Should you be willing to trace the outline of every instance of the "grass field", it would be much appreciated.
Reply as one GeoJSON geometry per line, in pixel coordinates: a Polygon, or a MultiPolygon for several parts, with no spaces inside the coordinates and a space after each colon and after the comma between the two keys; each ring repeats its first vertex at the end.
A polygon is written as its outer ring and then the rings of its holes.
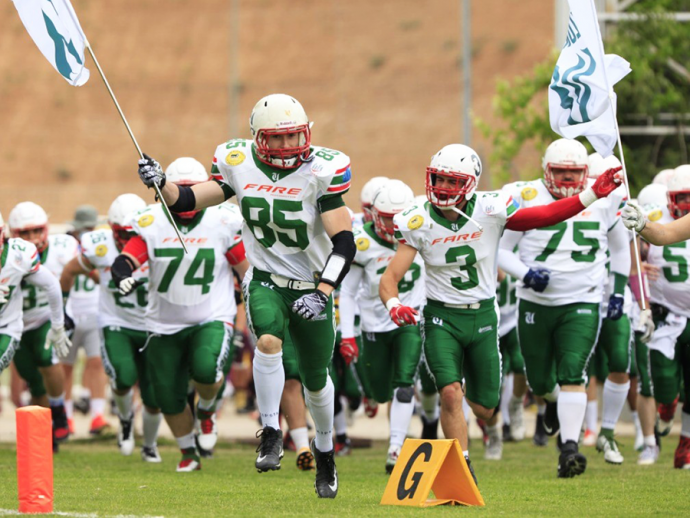
{"type": "MultiPolygon", "coordinates": [[[[337,459],[341,489],[335,501],[318,500],[314,494],[312,473],[299,472],[294,466],[294,453],[286,452],[281,471],[259,475],[254,469],[255,447],[238,444],[219,444],[214,459],[204,460],[202,472],[178,475],[174,470],[179,457],[177,449],[168,441],[161,446],[162,465],[143,464],[136,451],[132,458],[121,457],[113,443],[78,441],[65,445],[55,459],[55,510],[61,513],[100,516],[132,515],[139,516],[316,515],[347,516],[478,512],[486,515],[555,515],[559,516],[590,515],[623,516],[645,514],[678,515],[690,513],[690,471],[672,470],[672,456],[678,437],[666,438],[660,462],[652,467],[637,467],[630,439],[624,440],[622,451],[628,457],[621,467],[607,465],[593,448],[585,449],[589,462],[586,474],[575,479],[561,480],[556,478],[556,456],[553,446],[537,449],[528,442],[506,445],[501,462],[484,461],[478,440],[473,443],[473,465],[479,478],[479,486],[487,505],[482,509],[440,507],[424,510],[378,505],[388,479],[383,470],[386,448],[383,443],[375,443],[374,448],[355,450],[352,456],[337,459]]],[[[0,448],[0,514],[8,514],[17,509],[15,448],[4,443],[0,448]]]]}

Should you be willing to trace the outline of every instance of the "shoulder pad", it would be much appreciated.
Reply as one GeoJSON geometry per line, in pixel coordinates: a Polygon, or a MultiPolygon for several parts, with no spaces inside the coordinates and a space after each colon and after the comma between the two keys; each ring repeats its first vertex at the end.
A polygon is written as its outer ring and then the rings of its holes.
{"type": "Polygon", "coordinates": [[[336,174],[344,174],[346,170],[350,167],[350,157],[339,151],[315,146],[312,154],[313,158],[308,162],[312,174],[319,178],[329,179],[336,174]]]}
{"type": "MultiPolygon", "coordinates": [[[[20,238],[12,238],[8,240],[6,247],[8,246],[12,255],[12,259],[19,268],[26,273],[33,273],[38,270],[40,263],[40,258],[35,245],[20,238]]],[[[8,263],[10,259],[8,256],[8,263]]]]}
{"type": "Polygon", "coordinates": [[[645,205],[642,209],[646,216],[648,220],[652,222],[656,222],[662,219],[666,208],[659,205],[649,204],[650,205],[645,205]]]}
{"type": "Polygon", "coordinates": [[[214,155],[212,171],[212,176],[215,178],[220,175],[217,169],[220,166],[227,166],[232,167],[237,166],[245,162],[251,155],[251,148],[253,141],[245,139],[232,139],[218,146],[214,155]]]}
{"type": "Polygon", "coordinates": [[[421,205],[415,204],[393,217],[396,230],[407,231],[416,231],[428,228],[430,218],[423,204],[421,205]]]}
{"type": "Polygon", "coordinates": [[[505,212],[511,209],[513,210],[519,207],[519,202],[512,196],[509,193],[501,191],[491,191],[487,192],[477,192],[479,207],[482,212],[488,215],[497,215],[505,212]]]}

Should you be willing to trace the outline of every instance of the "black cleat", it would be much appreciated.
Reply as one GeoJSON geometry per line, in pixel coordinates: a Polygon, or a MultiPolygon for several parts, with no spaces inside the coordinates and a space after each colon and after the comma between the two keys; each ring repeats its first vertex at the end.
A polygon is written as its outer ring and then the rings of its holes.
{"type": "Polygon", "coordinates": [[[546,402],[546,411],[544,417],[543,423],[545,432],[547,436],[553,436],[559,431],[560,427],[557,410],[557,402],[546,402]]]}
{"type": "Polygon", "coordinates": [[[282,431],[267,426],[257,432],[256,437],[260,438],[261,442],[257,448],[258,455],[255,464],[256,468],[259,473],[265,472],[270,470],[274,471],[280,469],[281,465],[279,461],[283,458],[282,431]]]}
{"type": "Polygon", "coordinates": [[[567,441],[561,446],[558,467],[558,478],[571,478],[584,473],[587,463],[586,457],[578,451],[578,446],[576,441],[567,441]]]}
{"type": "Polygon", "coordinates": [[[65,407],[64,405],[50,406],[52,422],[53,438],[57,443],[65,442],[68,439],[70,434],[68,421],[65,407]]]}
{"type": "Polygon", "coordinates": [[[536,425],[535,432],[533,438],[533,444],[540,447],[545,447],[548,443],[548,437],[544,428],[544,416],[540,415],[537,415],[536,425]]]}
{"type": "Polygon", "coordinates": [[[438,418],[432,421],[428,421],[424,415],[421,416],[423,427],[421,437],[421,439],[426,440],[438,440],[438,418]]]}
{"type": "Polygon", "coordinates": [[[504,443],[509,442],[513,442],[513,438],[510,429],[510,425],[505,423],[502,426],[502,438],[504,443]]]}
{"type": "Polygon", "coordinates": [[[465,457],[465,462],[466,460],[467,465],[476,485],[478,485],[477,478],[471,464],[469,457],[465,457]]]}
{"type": "Polygon", "coordinates": [[[335,498],[338,491],[338,478],[334,458],[334,450],[327,452],[321,452],[317,449],[312,439],[311,448],[316,461],[316,467],[315,490],[319,498],[335,498]]]}

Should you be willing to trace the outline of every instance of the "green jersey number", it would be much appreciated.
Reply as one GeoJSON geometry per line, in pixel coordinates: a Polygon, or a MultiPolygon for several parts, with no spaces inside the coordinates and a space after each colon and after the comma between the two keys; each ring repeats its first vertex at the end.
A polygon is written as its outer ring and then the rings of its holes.
{"type": "MultiPolygon", "coordinates": [[[[206,294],[210,292],[210,288],[214,278],[215,254],[214,249],[208,248],[201,248],[197,252],[186,273],[183,280],[184,285],[199,285],[202,289],[202,294],[206,294]]],[[[154,256],[160,258],[171,258],[158,287],[158,292],[163,293],[168,292],[171,284],[181,264],[184,257],[184,251],[180,248],[158,248],[154,250],[154,256]]]]}
{"type": "MultiPolygon", "coordinates": [[[[412,290],[416,281],[421,277],[421,268],[417,263],[413,263],[405,274],[402,280],[398,284],[398,289],[399,293],[404,293],[408,292],[412,290]]],[[[385,266],[376,271],[377,275],[382,275],[385,271],[387,267],[385,266]]]]}
{"type": "MultiPolygon", "coordinates": [[[[600,223],[596,221],[577,221],[573,223],[573,241],[578,245],[591,247],[586,251],[572,251],[571,258],[577,262],[594,262],[596,258],[596,254],[600,247],[599,240],[596,238],[585,237],[584,231],[592,230],[597,231],[600,227],[600,223]]],[[[568,222],[562,222],[555,225],[541,228],[537,230],[555,232],[550,239],[541,254],[536,257],[535,261],[540,262],[544,262],[556,251],[568,228],[568,222]]]]}
{"type": "Polygon", "coordinates": [[[7,302],[1,303],[0,304],[0,313],[3,311],[11,299],[13,293],[16,287],[17,286],[11,285],[10,284],[9,289],[9,290],[5,298],[7,302]]]}
{"type": "Polygon", "coordinates": [[[507,275],[499,285],[497,291],[497,295],[498,303],[500,307],[504,307],[510,305],[515,305],[517,301],[515,282],[513,278],[507,275]]]}
{"type": "Polygon", "coordinates": [[[664,278],[670,283],[682,283],[687,281],[689,277],[688,262],[686,258],[682,255],[673,255],[673,249],[686,249],[686,241],[663,247],[663,258],[668,263],[675,263],[677,266],[677,272],[674,272],[675,268],[671,266],[663,267],[664,278]]]}
{"type": "Polygon", "coordinates": [[[271,215],[271,206],[266,198],[252,197],[244,197],[241,202],[242,215],[255,238],[266,248],[271,248],[278,241],[287,247],[305,249],[309,246],[308,227],[307,223],[294,214],[303,210],[303,205],[301,201],[283,200],[274,199],[271,215]]]}
{"type": "Polygon", "coordinates": [[[40,307],[48,306],[48,302],[45,295],[44,295],[39,302],[39,295],[44,294],[35,285],[22,281],[21,285],[23,294],[23,311],[28,311],[40,307]]]}
{"type": "Polygon", "coordinates": [[[75,278],[75,282],[73,288],[75,292],[90,292],[94,290],[96,286],[95,282],[87,275],[77,275],[75,278]]]}
{"type": "Polygon", "coordinates": [[[465,264],[459,266],[460,271],[465,272],[467,276],[466,280],[461,277],[454,277],[450,279],[452,286],[458,290],[464,290],[471,289],[479,285],[479,281],[478,272],[474,265],[477,261],[476,255],[474,249],[467,245],[450,248],[446,253],[445,258],[447,264],[457,263],[460,258],[465,257],[465,264]]]}
{"type": "Polygon", "coordinates": [[[338,151],[324,148],[315,153],[315,156],[322,158],[327,161],[332,161],[335,156],[341,154],[338,151]]]}

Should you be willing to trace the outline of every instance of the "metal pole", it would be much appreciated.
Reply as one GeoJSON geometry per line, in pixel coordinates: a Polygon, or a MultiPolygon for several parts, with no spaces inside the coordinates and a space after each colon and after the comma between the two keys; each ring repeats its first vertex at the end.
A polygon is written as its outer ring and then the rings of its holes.
{"type": "Polygon", "coordinates": [[[230,138],[236,138],[239,136],[238,132],[237,115],[239,111],[239,83],[240,79],[239,72],[239,26],[240,0],[230,0],[231,4],[230,13],[230,50],[229,54],[230,60],[230,67],[229,106],[229,134],[230,138]]]}
{"type": "Polygon", "coordinates": [[[471,113],[472,91],[471,66],[472,53],[471,32],[471,0],[463,0],[462,7],[462,17],[461,26],[463,42],[463,140],[465,145],[472,146],[472,130],[471,113]]]}

